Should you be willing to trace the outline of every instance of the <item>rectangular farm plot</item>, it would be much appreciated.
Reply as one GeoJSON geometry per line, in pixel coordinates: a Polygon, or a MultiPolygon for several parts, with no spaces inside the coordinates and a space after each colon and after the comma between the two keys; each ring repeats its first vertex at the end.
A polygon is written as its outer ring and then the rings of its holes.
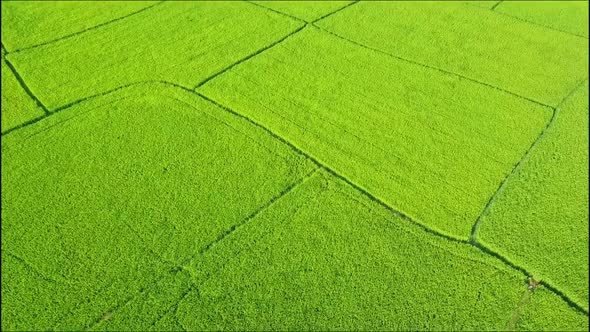
{"type": "MultiPolygon", "coordinates": [[[[320,170],[256,217],[197,260],[194,265],[196,288],[180,301],[173,319],[189,330],[372,330],[500,330],[526,287],[520,274],[505,267],[502,263],[470,246],[433,236],[395,216],[351,187],[320,170]]],[[[168,330],[175,325],[161,325],[160,329],[168,330]]]]}
{"type": "Polygon", "coordinates": [[[551,115],[549,109],[491,88],[416,65],[412,65],[352,44],[313,28],[306,28],[275,47],[221,75],[199,88],[202,93],[263,125],[394,207],[432,228],[449,235],[467,239],[473,224],[489,198],[545,126],[551,115]]]}
{"type": "Polygon", "coordinates": [[[2,58],[2,67],[1,88],[2,94],[1,101],[1,130],[3,134],[6,131],[28,122],[40,117],[44,115],[44,112],[26,92],[20,84],[6,63],[2,58]]]}
{"type": "Polygon", "coordinates": [[[168,81],[190,88],[241,59],[275,42],[302,26],[301,22],[257,6],[243,2],[200,1],[196,2],[167,2],[122,20],[58,42],[8,55],[31,89],[50,110],[90,96],[141,81],[168,81]]]}
{"type": "Polygon", "coordinates": [[[465,76],[553,106],[582,79],[588,76],[588,39],[537,26],[487,9],[458,3],[454,4],[446,1],[399,1],[395,2],[361,2],[320,21],[318,25],[338,35],[383,52],[465,76]]]}
{"type": "Polygon", "coordinates": [[[138,12],[159,3],[154,1],[3,1],[2,6],[2,42],[11,52],[44,44],[94,27],[138,12]]]}
{"type": "Polygon", "coordinates": [[[2,236],[3,266],[5,251],[19,257],[42,275],[53,276],[71,288],[60,303],[51,302],[53,297],[59,302],[62,295],[46,296],[33,302],[29,283],[34,282],[24,275],[3,275],[2,281],[13,291],[3,293],[2,302],[29,304],[27,311],[19,305],[9,306],[2,321],[9,329],[46,330],[57,324],[57,329],[85,329],[98,321],[103,314],[119,307],[160,275],[171,269],[178,269],[226,232],[273,199],[316,167],[262,130],[185,91],[152,84],[126,89],[82,103],[42,121],[2,137],[2,236]],[[90,298],[75,294],[96,294],[90,298]],[[49,310],[47,316],[37,314],[49,310]]]}
{"type": "Polygon", "coordinates": [[[588,162],[588,84],[586,80],[559,108],[554,121],[519,169],[511,176],[495,199],[494,203],[482,218],[477,237],[478,241],[507,257],[517,264],[526,267],[536,278],[547,281],[564,292],[588,311],[589,273],[588,266],[589,226],[588,211],[589,205],[588,162]]]}

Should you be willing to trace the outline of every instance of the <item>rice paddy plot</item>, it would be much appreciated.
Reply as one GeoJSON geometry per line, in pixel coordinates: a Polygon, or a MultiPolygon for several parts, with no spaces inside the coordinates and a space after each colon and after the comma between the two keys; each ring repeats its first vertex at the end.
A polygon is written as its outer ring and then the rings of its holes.
{"type": "Polygon", "coordinates": [[[589,244],[588,227],[589,192],[588,181],[588,134],[588,84],[586,80],[559,108],[554,121],[538,144],[533,148],[518,170],[512,175],[487,212],[482,218],[477,237],[478,241],[510,258],[516,263],[527,268],[536,278],[549,281],[563,291],[588,311],[588,248],[589,244]]]}
{"type": "Polygon", "coordinates": [[[347,39],[382,52],[468,77],[543,103],[554,106],[588,74],[588,39],[534,25],[487,9],[458,3],[418,1],[388,2],[371,1],[358,3],[317,23],[321,27],[347,39]]]}
{"type": "Polygon", "coordinates": [[[316,167],[290,149],[249,124],[186,91],[155,84],[143,84],[81,103],[35,124],[2,136],[2,261],[10,272],[2,275],[2,329],[14,330],[85,329],[110,316],[137,294],[142,295],[150,284],[171,270],[183,270],[183,266],[283,192],[316,167]]]}
{"type": "Polygon", "coordinates": [[[3,57],[1,67],[1,89],[2,93],[1,100],[1,129],[2,133],[40,117],[44,115],[44,111],[33,101],[19,83],[17,79],[8,66],[3,57]]]}
{"type": "Polygon", "coordinates": [[[265,126],[379,198],[431,228],[457,238],[468,239],[474,222],[490,197],[546,125],[552,114],[550,109],[489,87],[433,70],[394,59],[386,55],[362,48],[313,27],[308,27],[260,55],[235,67],[198,88],[201,93],[265,126]]]}
{"type": "MultiPolygon", "coordinates": [[[[467,244],[454,242],[434,236],[392,214],[345,183],[320,170],[232,235],[190,264],[196,287],[182,298],[175,309],[162,320],[176,322],[187,330],[442,330],[500,330],[526,288],[524,276],[467,244]]],[[[162,323],[157,328],[167,330],[176,327],[162,323]]]]}
{"type": "Polygon", "coordinates": [[[2,1],[2,41],[9,51],[16,51],[40,45],[75,34],[79,32],[134,14],[158,3],[153,1],[2,1]]]}
{"type": "Polygon", "coordinates": [[[167,2],[127,18],[67,39],[7,56],[26,80],[30,88],[45,105],[51,110],[78,100],[136,82],[152,80],[164,80],[190,88],[241,59],[277,41],[303,25],[298,21],[245,2],[167,2]]]}
{"type": "Polygon", "coordinates": [[[588,38],[588,9],[589,11],[588,1],[504,1],[496,7],[495,11],[519,18],[529,22],[576,35],[588,38]]]}
{"type": "Polygon", "coordinates": [[[2,1],[2,89],[1,192],[2,330],[172,331],[209,330],[588,330],[588,323],[588,123],[588,2],[444,1],[221,1],[2,1]]]}

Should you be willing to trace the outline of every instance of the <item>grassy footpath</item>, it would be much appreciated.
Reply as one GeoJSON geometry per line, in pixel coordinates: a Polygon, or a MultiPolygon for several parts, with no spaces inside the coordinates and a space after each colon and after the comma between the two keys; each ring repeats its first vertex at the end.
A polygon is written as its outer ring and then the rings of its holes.
{"type": "Polygon", "coordinates": [[[198,91],[267,127],[385,201],[431,228],[458,238],[468,239],[473,223],[498,185],[537,137],[551,117],[550,109],[500,91],[430,69],[408,63],[356,46],[313,27],[308,27],[275,47],[206,83],[198,91]]]}
{"type": "Polygon", "coordinates": [[[559,102],[578,82],[586,77],[588,72],[588,39],[534,25],[487,9],[458,3],[438,2],[373,2],[358,3],[321,21],[318,25],[340,36],[389,54],[454,73],[492,85],[555,107],[559,102]]]}
{"type": "Polygon", "coordinates": [[[182,326],[188,330],[228,329],[265,330],[283,329],[296,330],[350,330],[479,329],[500,329],[526,287],[520,274],[466,244],[454,243],[441,238],[434,238],[417,227],[393,215],[346,184],[321,171],[294,190],[222,244],[213,248],[191,266],[198,289],[188,293],[173,312],[182,326]]]}
{"type": "Polygon", "coordinates": [[[1,329],[9,331],[66,330],[114,331],[263,330],[528,330],[587,331],[588,320],[588,2],[448,1],[280,1],[50,1],[2,1],[1,329]]]}
{"type": "Polygon", "coordinates": [[[559,107],[554,121],[542,139],[506,184],[482,219],[477,239],[488,246],[510,257],[520,265],[527,266],[538,279],[545,279],[557,285],[588,310],[588,231],[588,176],[588,85],[587,81],[574,91],[559,107]]]}
{"type": "Polygon", "coordinates": [[[11,52],[33,47],[57,40],[106,23],[138,12],[156,4],[156,2],[148,1],[118,1],[112,2],[90,1],[77,2],[71,1],[2,1],[2,37],[3,45],[11,52]]]}
{"type": "Polygon", "coordinates": [[[3,58],[1,66],[2,73],[1,80],[2,95],[1,98],[1,129],[2,133],[31,121],[44,115],[44,110],[35,103],[20,85],[17,79],[3,58]]]}
{"type": "Polygon", "coordinates": [[[301,1],[253,1],[257,4],[298,18],[310,22],[317,20],[350,4],[353,1],[315,1],[317,2],[300,0],[301,1]]]}
{"type": "Polygon", "coordinates": [[[588,38],[588,1],[504,1],[495,8],[496,12],[505,14],[551,29],[553,29],[588,38]]]}
{"type": "Polygon", "coordinates": [[[189,93],[176,88],[147,85],[125,90],[84,103],[2,138],[2,257],[12,266],[23,265],[2,278],[3,299],[2,328],[38,330],[51,327],[60,328],[85,327],[105,312],[117,307],[129,295],[144,287],[168,269],[181,266],[225,233],[314,168],[310,163],[261,131],[189,93]],[[16,273],[27,269],[34,270],[34,274],[16,273]],[[45,279],[53,280],[50,288],[45,286],[45,279]],[[44,296],[36,296],[40,287],[44,296]]]}
{"type": "Polygon", "coordinates": [[[78,100],[129,84],[149,80],[162,80],[176,83],[190,88],[246,56],[270,44],[300,27],[302,23],[252,4],[241,2],[169,2],[154,7],[125,19],[68,39],[6,56],[29,83],[29,87],[44,103],[51,110],[78,100]]]}

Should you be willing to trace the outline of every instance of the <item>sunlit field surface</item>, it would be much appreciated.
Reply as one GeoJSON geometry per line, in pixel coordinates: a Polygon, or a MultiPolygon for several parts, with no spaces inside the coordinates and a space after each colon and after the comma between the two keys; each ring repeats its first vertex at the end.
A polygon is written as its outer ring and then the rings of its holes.
{"type": "Polygon", "coordinates": [[[588,134],[588,2],[578,1],[379,1],[200,1],[186,2],[110,1],[106,2],[2,1],[1,179],[2,219],[2,331],[63,330],[156,331],[229,330],[580,330],[589,329],[588,134]]]}

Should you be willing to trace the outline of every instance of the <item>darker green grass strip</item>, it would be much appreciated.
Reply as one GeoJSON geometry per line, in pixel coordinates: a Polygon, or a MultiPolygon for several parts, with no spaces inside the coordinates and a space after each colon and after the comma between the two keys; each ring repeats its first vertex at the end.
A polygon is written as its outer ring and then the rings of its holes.
{"type": "Polygon", "coordinates": [[[244,0],[249,4],[251,4],[261,8],[281,15],[287,17],[291,19],[293,19],[302,23],[308,23],[308,22],[302,19],[284,12],[279,11],[274,9],[249,0],[244,0]]]}
{"type": "MultiPolygon", "coordinates": [[[[333,170],[302,150],[264,126],[202,94],[189,88],[174,83],[163,81],[144,81],[130,84],[123,86],[92,96],[84,98],[59,108],[60,111],[93,98],[109,94],[127,87],[144,84],[161,84],[170,86],[184,90],[200,97],[215,105],[221,109],[234,115],[263,130],[272,137],[287,145],[297,153],[305,157],[318,166],[314,171],[320,168],[324,169],[330,174],[343,181],[361,193],[370,200],[397,216],[429,233],[447,240],[470,245],[485,253],[498,259],[508,266],[522,273],[527,277],[532,277],[532,274],[525,269],[511,262],[510,260],[479,243],[471,240],[467,241],[450,236],[429,228],[390,206],[369,192],[333,170]]],[[[544,281],[540,281],[547,289],[560,297],[572,308],[588,316],[588,311],[571,299],[564,293],[555,287],[544,281]]],[[[183,266],[195,257],[190,257],[179,266],[172,269],[172,273],[184,270],[183,266]]],[[[145,292],[147,288],[142,288],[139,293],[123,303],[130,302],[135,297],[145,292]]],[[[210,244],[204,248],[209,248],[222,239],[217,239],[210,244]]],[[[241,223],[244,224],[256,216],[249,216],[241,223]]],[[[150,287],[165,277],[165,274],[158,279],[150,284],[150,287]]],[[[223,237],[224,238],[237,229],[237,225],[236,227],[223,237]]],[[[274,198],[270,201],[276,202],[279,198],[274,198]]],[[[209,249],[202,249],[198,252],[205,252],[209,249]]],[[[258,209],[258,215],[264,209],[258,209]]],[[[549,108],[553,107],[538,103],[549,108]]],[[[50,114],[56,114],[57,110],[50,114]]],[[[119,304],[116,308],[122,307],[119,304]]],[[[270,206],[272,203],[266,203],[270,206]]]]}
{"type": "Polygon", "coordinates": [[[34,118],[11,128],[1,133],[2,138],[3,137],[8,134],[19,129],[23,128],[38,122],[43,119],[51,115],[49,114],[34,118]]]}
{"type": "Polygon", "coordinates": [[[552,125],[562,105],[566,101],[589,79],[585,78],[578,83],[561,101],[556,107],[551,107],[552,111],[552,116],[542,131],[513,168],[511,172],[506,175],[497,188],[478,217],[472,228],[470,239],[471,243],[477,243],[477,234],[481,225],[482,220],[489,210],[499,193],[502,192],[508,179],[518,171],[525,160],[526,160],[533,149],[542,139],[545,135],[547,131],[552,125]]]}
{"type": "Polygon", "coordinates": [[[332,12],[326,14],[322,16],[311,22],[312,24],[317,22],[328,17],[333,15],[359,2],[361,0],[356,0],[352,2],[347,4],[344,6],[332,12]]]}
{"type": "Polygon", "coordinates": [[[34,100],[38,107],[40,107],[45,113],[47,116],[50,113],[47,108],[35,95],[29,88],[22,77],[21,76],[10,61],[8,59],[4,58],[5,62],[10,69],[13,74],[17,79],[19,83],[21,86],[30,97],[34,100]]]}
{"type": "MultiPolygon", "coordinates": [[[[473,227],[469,243],[481,250],[501,260],[506,264],[520,271],[530,277],[534,276],[531,273],[511,262],[501,255],[489,249],[477,241],[477,234],[482,222],[483,217],[486,215],[496,198],[506,185],[508,179],[515,174],[520,168],[538,142],[540,142],[545,135],[547,131],[552,125],[562,105],[589,79],[585,78],[576,85],[561,101],[556,107],[550,107],[553,111],[552,117],[546,126],[519,161],[513,168],[511,172],[503,179],[498,188],[490,198],[481,213],[478,217],[473,227]]],[[[562,291],[545,281],[541,280],[540,283],[552,292],[560,297],[571,307],[588,316],[590,312],[570,298],[562,291]]]]}
{"type": "Polygon", "coordinates": [[[306,23],[282,38],[250,54],[236,62],[216,73],[210,76],[199,83],[193,88],[196,89],[200,87],[216,77],[230,70],[236,66],[269,49],[281,43],[300,31],[309,24],[306,23]]]}
{"type": "Polygon", "coordinates": [[[42,273],[30,264],[20,257],[4,250],[2,250],[2,254],[5,255],[9,256],[17,261],[23,265],[28,272],[40,278],[45,281],[52,283],[56,283],[60,282],[53,278],[47,276],[42,273]]]}
{"type": "Polygon", "coordinates": [[[558,296],[563,300],[571,307],[584,314],[589,317],[589,313],[588,310],[587,310],[571,299],[563,292],[557,288],[550,284],[542,280],[538,284],[542,285],[549,290],[558,296]]]}
{"type": "Polygon", "coordinates": [[[409,59],[398,56],[366,45],[347,38],[340,35],[324,28],[319,26],[312,23],[311,25],[319,30],[353,44],[372,51],[415,65],[434,70],[476,83],[511,95],[548,108],[553,108],[553,106],[546,104],[522,95],[517,94],[494,85],[481,81],[456,73],[409,59]]]}
{"type": "Polygon", "coordinates": [[[503,12],[495,11],[494,12],[494,13],[508,17],[525,23],[543,28],[562,33],[581,38],[585,39],[589,39],[589,38],[583,35],[578,34],[562,30],[548,26],[541,24],[528,20],[515,16],[503,12]]]}
{"type": "MultiPolygon", "coordinates": [[[[193,92],[222,109],[245,120],[254,125],[262,129],[275,138],[287,145],[299,154],[303,155],[333,176],[343,181],[361,193],[370,200],[375,203],[384,208],[391,213],[431,234],[445,239],[454,242],[470,245],[487,254],[496,258],[508,266],[522,273],[527,277],[532,277],[532,274],[523,267],[517,265],[502,255],[494,251],[475,241],[468,241],[460,239],[441,233],[426,226],[414,220],[402,212],[395,209],[366,190],[352,182],[352,181],[328,167],[312,156],[303,151],[285,139],[258,123],[243,115],[242,115],[227,107],[198,92],[193,92]]],[[[545,281],[539,282],[564,300],[572,308],[588,316],[588,311],[567,296],[567,295],[545,281]]]]}
{"type": "Polygon", "coordinates": [[[490,10],[494,11],[504,0],[501,0],[499,1],[490,8],[490,10]]]}
{"type": "Polygon", "coordinates": [[[511,171],[503,178],[495,192],[491,195],[484,208],[477,218],[472,228],[470,238],[470,242],[475,243],[478,232],[483,218],[487,213],[494,202],[496,198],[503,190],[506,184],[508,179],[515,174],[520,169],[522,164],[526,160],[533,149],[542,139],[546,133],[548,129],[552,126],[556,117],[557,109],[552,107],[552,116],[543,129],[525,152],[518,162],[514,165],[511,171]]]}
{"type": "Polygon", "coordinates": [[[100,27],[114,23],[145,11],[152,8],[165,2],[166,1],[159,1],[154,4],[131,13],[111,20],[86,29],[63,36],[55,39],[38,44],[11,51],[5,50],[9,53],[18,53],[23,51],[32,49],[55,43],[56,42],[78,36],[89,31],[100,28],[100,27]]]}
{"type": "Polygon", "coordinates": [[[265,204],[261,206],[247,217],[238,223],[233,225],[214,240],[198,251],[199,256],[204,254],[214,246],[218,243],[222,241],[238,229],[248,223],[262,212],[271,207],[280,199],[288,194],[312,176],[317,172],[319,168],[317,167],[311,171],[307,174],[281,191],[278,195],[275,196],[265,204]]]}

